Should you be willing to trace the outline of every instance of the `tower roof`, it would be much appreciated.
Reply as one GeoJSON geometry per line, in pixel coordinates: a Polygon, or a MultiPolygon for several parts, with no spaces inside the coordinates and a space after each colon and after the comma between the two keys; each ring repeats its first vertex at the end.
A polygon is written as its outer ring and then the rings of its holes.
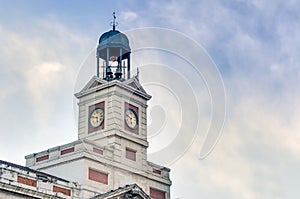
{"type": "Polygon", "coordinates": [[[114,47],[123,48],[125,51],[126,52],[130,51],[129,41],[126,35],[117,30],[110,30],[110,31],[103,33],[100,37],[99,41],[98,50],[100,50],[104,49],[108,47],[114,47]]]}
{"type": "Polygon", "coordinates": [[[116,21],[116,16],[114,11],[113,14],[113,21],[111,22],[112,28],[113,26],[112,30],[106,32],[101,35],[99,39],[99,42],[97,50],[98,57],[106,59],[106,57],[103,57],[104,53],[105,52],[100,52],[107,48],[115,48],[122,49],[124,54],[131,51],[130,50],[129,41],[126,35],[115,29],[118,24],[116,21]]]}

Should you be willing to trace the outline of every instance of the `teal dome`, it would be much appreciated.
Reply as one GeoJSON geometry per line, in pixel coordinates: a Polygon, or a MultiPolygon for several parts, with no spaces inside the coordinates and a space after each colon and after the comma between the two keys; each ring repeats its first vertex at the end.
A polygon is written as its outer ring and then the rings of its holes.
{"type": "Polygon", "coordinates": [[[122,33],[117,30],[110,30],[110,31],[103,33],[100,38],[99,41],[98,49],[101,50],[108,47],[116,47],[123,48],[125,51],[126,52],[130,51],[129,41],[126,35],[122,33]]]}

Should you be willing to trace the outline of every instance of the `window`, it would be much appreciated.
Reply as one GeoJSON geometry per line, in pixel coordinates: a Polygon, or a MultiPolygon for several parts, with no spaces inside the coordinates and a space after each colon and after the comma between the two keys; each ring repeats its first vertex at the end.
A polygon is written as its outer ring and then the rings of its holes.
{"type": "Polygon", "coordinates": [[[91,180],[104,184],[108,184],[108,174],[106,173],[101,172],[93,169],[89,168],[88,178],[91,180]]]}
{"type": "Polygon", "coordinates": [[[128,148],[126,148],[126,158],[131,160],[136,161],[136,151],[128,148]]]}
{"type": "Polygon", "coordinates": [[[165,192],[160,190],[156,189],[150,187],[150,197],[154,199],[165,199],[165,192]]]}

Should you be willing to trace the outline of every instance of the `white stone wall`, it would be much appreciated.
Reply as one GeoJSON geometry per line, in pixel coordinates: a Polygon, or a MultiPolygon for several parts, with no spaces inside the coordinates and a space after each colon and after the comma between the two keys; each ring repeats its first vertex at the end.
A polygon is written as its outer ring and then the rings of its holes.
{"type": "MultiPolygon", "coordinates": [[[[152,187],[166,192],[168,197],[170,192],[169,187],[171,183],[169,179],[169,170],[161,166],[148,162],[142,158],[147,157],[143,154],[137,154],[137,161],[130,160],[125,157],[125,148],[128,147],[135,149],[138,151],[143,150],[142,146],[136,143],[128,142],[127,140],[119,138],[114,146],[119,146],[113,149],[105,147],[100,147],[89,141],[81,142],[79,141],[54,148],[40,153],[44,154],[50,151],[50,153],[59,154],[59,150],[67,147],[64,146],[74,146],[75,151],[65,155],[61,155],[57,157],[51,156],[54,159],[51,159],[36,163],[31,167],[71,181],[77,182],[82,191],[80,192],[81,196],[93,196],[97,194],[102,193],[130,184],[138,184],[145,192],[149,194],[149,188],[152,187]],[[88,179],[88,172],[89,168],[97,170],[108,174],[108,185],[103,184],[88,179]],[[103,150],[103,155],[93,152],[94,147],[98,148],[103,150]],[[153,169],[160,170],[161,175],[153,173],[153,169]],[[116,152],[119,156],[119,159],[115,158],[116,152]],[[55,148],[58,151],[54,151],[55,148]]],[[[28,156],[30,157],[34,159],[34,156],[28,156]]],[[[34,155],[39,156],[39,153],[34,155]]]]}
{"type": "Polygon", "coordinates": [[[79,98],[78,136],[79,140],[69,144],[52,148],[38,153],[26,156],[26,163],[29,167],[43,171],[78,183],[80,187],[80,197],[85,198],[91,197],[129,184],[137,184],[148,194],[150,194],[150,187],[166,192],[166,199],[170,199],[170,188],[171,182],[169,178],[169,174],[170,170],[161,166],[147,162],[147,149],[148,145],[147,138],[147,100],[150,96],[139,92],[119,81],[112,81],[112,82],[84,91],[77,95],[79,98]],[[99,130],[91,133],[88,132],[89,121],[89,106],[105,101],[105,106],[104,129],[99,130]],[[125,103],[126,102],[138,108],[139,122],[139,133],[136,134],[126,129],[124,121],[125,103]],[[89,179],[88,174],[89,168],[108,174],[108,184],[103,184],[89,179]],[[133,149],[136,153],[136,161],[131,160],[126,158],[126,148],[133,149]],[[60,154],[62,150],[69,147],[74,147],[74,151],[64,155],[60,154]],[[93,151],[94,147],[101,149],[104,154],[98,154],[93,151]],[[42,161],[37,161],[37,158],[47,155],[50,157],[42,161]],[[161,174],[154,173],[153,169],[161,171],[161,174]]]}
{"type": "Polygon", "coordinates": [[[13,198],[51,198],[55,199],[58,198],[62,198],[69,199],[67,198],[80,199],[80,187],[73,183],[64,179],[30,169],[25,167],[2,161],[0,161],[0,199],[13,198]]]}
{"type": "Polygon", "coordinates": [[[31,196],[27,196],[23,194],[14,192],[10,192],[5,190],[1,190],[0,188],[0,198],[3,199],[33,199],[33,197],[31,196]]]}
{"type": "Polygon", "coordinates": [[[95,134],[111,130],[125,131],[124,122],[124,103],[127,102],[139,108],[139,135],[133,135],[141,139],[147,140],[147,134],[146,130],[147,126],[146,106],[146,100],[141,97],[133,93],[133,91],[125,89],[117,85],[107,87],[100,90],[95,93],[91,93],[85,96],[81,97],[78,104],[79,108],[78,135],[79,139],[84,139],[95,140],[94,136],[95,134]],[[88,117],[89,119],[88,111],[88,107],[92,105],[96,104],[103,101],[105,102],[105,126],[103,130],[89,134],[88,131],[88,117]]]}

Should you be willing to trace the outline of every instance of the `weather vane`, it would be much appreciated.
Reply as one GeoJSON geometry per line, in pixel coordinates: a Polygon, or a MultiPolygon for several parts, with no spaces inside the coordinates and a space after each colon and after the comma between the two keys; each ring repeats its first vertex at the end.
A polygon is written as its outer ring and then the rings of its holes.
{"type": "Polygon", "coordinates": [[[118,22],[116,22],[116,17],[115,12],[112,13],[113,17],[113,21],[111,22],[111,26],[113,26],[113,30],[115,30],[115,28],[118,24],[118,22]]]}

